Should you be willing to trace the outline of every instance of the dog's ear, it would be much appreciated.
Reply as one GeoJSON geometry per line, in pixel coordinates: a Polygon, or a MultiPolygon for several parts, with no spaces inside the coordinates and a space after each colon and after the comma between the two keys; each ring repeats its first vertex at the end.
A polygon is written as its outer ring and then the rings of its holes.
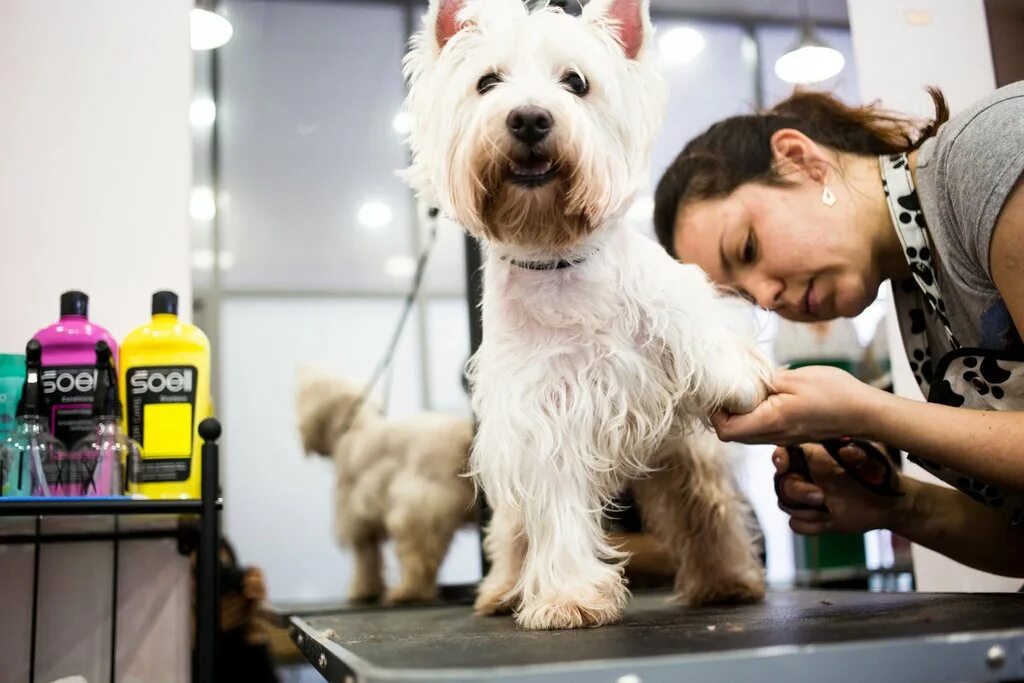
{"type": "Polygon", "coordinates": [[[644,45],[652,30],[649,17],[649,0],[590,0],[583,10],[582,16],[585,21],[610,33],[621,46],[628,59],[636,59],[641,53],[644,45]]]}
{"type": "Polygon", "coordinates": [[[442,50],[449,40],[465,27],[465,23],[459,16],[466,4],[467,0],[431,0],[428,13],[425,22],[424,33],[433,38],[435,48],[438,53],[442,50]]]}

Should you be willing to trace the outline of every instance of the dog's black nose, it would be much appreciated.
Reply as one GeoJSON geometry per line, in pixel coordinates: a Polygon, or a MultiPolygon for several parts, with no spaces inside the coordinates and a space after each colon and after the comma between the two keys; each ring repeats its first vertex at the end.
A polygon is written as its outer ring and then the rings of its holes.
{"type": "Polygon", "coordinates": [[[552,115],[546,110],[537,106],[530,105],[517,108],[510,112],[506,120],[507,127],[515,138],[526,144],[534,144],[543,140],[549,133],[553,125],[552,115]]]}

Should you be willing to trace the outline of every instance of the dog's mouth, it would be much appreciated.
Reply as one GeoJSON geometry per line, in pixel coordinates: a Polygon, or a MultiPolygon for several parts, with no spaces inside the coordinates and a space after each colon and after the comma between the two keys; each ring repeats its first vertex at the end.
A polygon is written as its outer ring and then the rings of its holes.
{"type": "Polygon", "coordinates": [[[550,158],[540,155],[532,154],[526,157],[510,159],[505,179],[510,183],[521,187],[534,188],[542,186],[553,180],[557,175],[558,167],[550,158]]]}

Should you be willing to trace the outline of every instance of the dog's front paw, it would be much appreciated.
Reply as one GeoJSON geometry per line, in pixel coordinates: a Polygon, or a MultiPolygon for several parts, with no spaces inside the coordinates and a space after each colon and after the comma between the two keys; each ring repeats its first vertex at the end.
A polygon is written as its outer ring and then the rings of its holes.
{"type": "Polygon", "coordinates": [[[740,575],[722,576],[711,581],[695,582],[686,586],[677,596],[678,601],[689,606],[698,606],[716,604],[742,604],[763,601],[766,592],[764,571],[757,567],[740,575]]]}
{"type": "Polygon", "coordinates": [[[758,350],[754,349],[744,354],[742,362],[732,369],[733,375],[728,385],[728,390],[720,407],[732,415],[749,413],[766,399],[771,390],[772,367],[767,358],[758,350]]]}
{"type": "Polygon", "coordinates": [[[583,597],[576,595],[544,595],[525,603],[515,617],[519,626],[528,630],[541,630],[568,629],[600,626],[618,621],[627,602],[629,593],[620,578],[612,584],[590,591],[583,597]]]}

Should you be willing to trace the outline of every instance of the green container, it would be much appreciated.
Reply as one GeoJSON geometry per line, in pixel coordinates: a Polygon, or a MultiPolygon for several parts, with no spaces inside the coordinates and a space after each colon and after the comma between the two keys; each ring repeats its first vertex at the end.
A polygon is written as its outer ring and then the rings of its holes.
{"type": "Polygon", "coordinates": [[[0,444],[9,436],[14,423],[17,405],[20,398],[25,376],[25,356],[21,354],[0,354],[0,444]]]}

